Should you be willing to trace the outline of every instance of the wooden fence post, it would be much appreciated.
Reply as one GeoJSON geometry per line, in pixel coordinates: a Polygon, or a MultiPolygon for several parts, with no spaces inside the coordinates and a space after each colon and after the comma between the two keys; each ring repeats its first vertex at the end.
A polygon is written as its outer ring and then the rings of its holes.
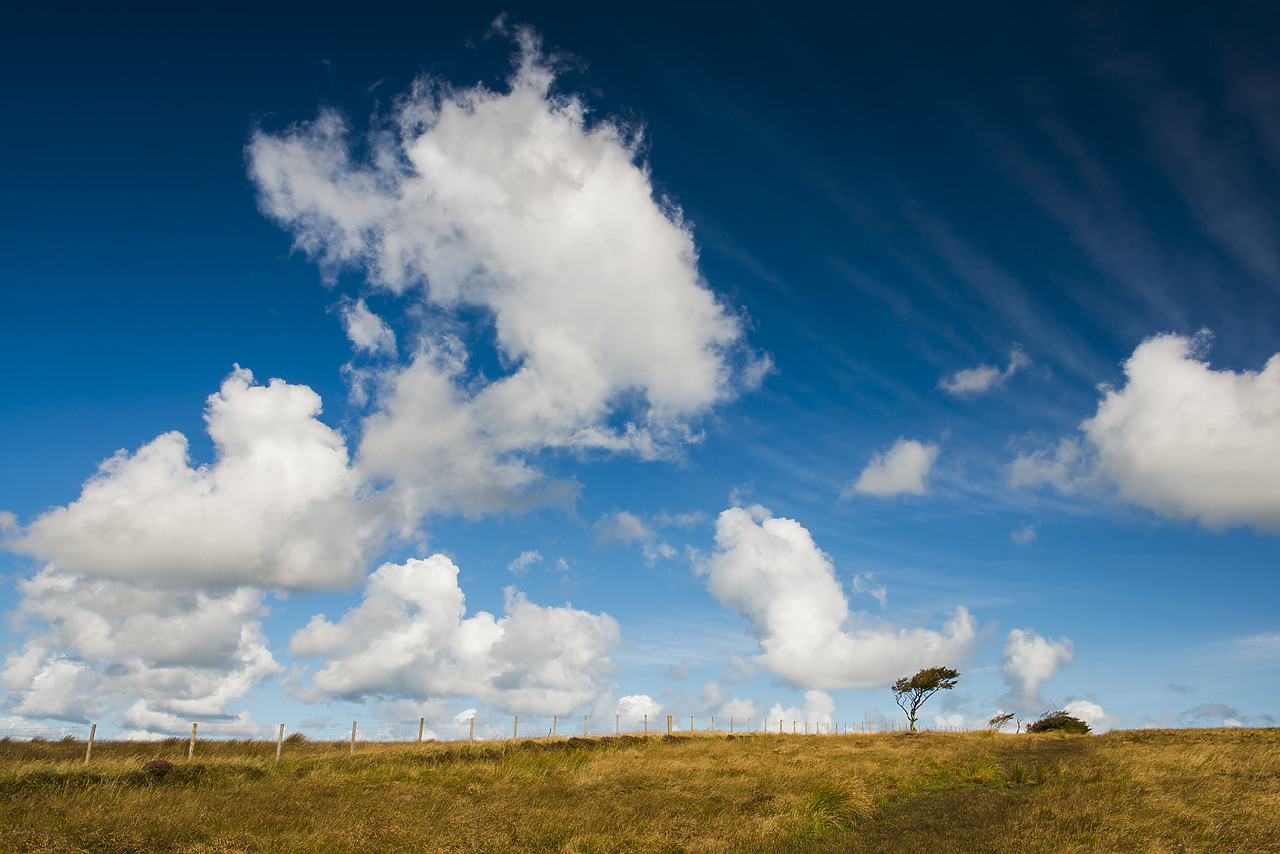
{"type": "Polygon", "coordinates": [[[746,731],[749,735],[752,731],[751,726],[751,718],[749,717],[747,722],[747,726],[746,731]]]}
{"type": "Polygon", "coordinates": [[[423,741],[423,737],[425,725],[425,717],[420,717],[420,724],[418,736],[418,744],[421,744],[423,741]]]}
{"type": "Polygon", "coordinates": [[[282,722],[279,726],[276,755],[275,758],[278,763],[281,757],[285,726],[282,722]]]}
{"type": "Polygon", "coordinates": [[[584,713],[584,727],[583,732],[584,738],[588,736],[588,716],[584,713]]]}
{"type": "Polygon", "coordinates": [[[197,724],[193,722],[192,731],[189,742],[188,761],[192,759],[194,752],[196,738],[197,724]]]}
{"type": "Polygon", "coordinates": [[[647,713],[645,713],[644,716],[644,733],[647,735],[648,730],[647,725],[647,713]]]}
{"type": "Polygon", "coordinates": [[[710,727],[709,732],[713,733],[715,732],[714,725],[714,714],[710,718],[710,727]]]}
{"type": "Polygon", "coordinates": [[[518,736],[518,715],[515,714],[513,722],[513,741],[517,740],[518,736]]]}
{"type": "Polygon", "coordinates": [[[557,723],[558,717],[553,715],[553,723],[552,736],[555,737],[557,733],[557,723]]]}
{"type": "Polygon", "coordinates": [[[91,754],[93,746],[95,734],[96,734],[96,723],[91,725],[91,729],[88,740],[85,757],[85,765],[89,764],[91,754]]]}
{"type": "Polygon", "coordinates": [[[615,715],[615,735],[620,735],[620,713],[615,715]]]}
{"type": "Polygon", "coordinates": [[[470,742],[474,741],[474,725],[475,719],[473,715],[470,719],[469,730],[469,736],[468,741],[470,742]]]}
{"type": "Polygon", "coordinates": [[[357,722],[353,720],[352,728],[351,732],[350,751],[350,755],[353,756],[354,752],[356,738],[357,722]]]}
{"type": "Polygon", "coordinates": [[[672,733],[672,722],[673,716],[668,714],[667,719],[667,732],[669,737],[672,733]]]}
{"type": "Polygon", "coordinates": [[[695,716],[691,715],[690,722],[690,733],[694,733],[694,717],[695,716]]]}

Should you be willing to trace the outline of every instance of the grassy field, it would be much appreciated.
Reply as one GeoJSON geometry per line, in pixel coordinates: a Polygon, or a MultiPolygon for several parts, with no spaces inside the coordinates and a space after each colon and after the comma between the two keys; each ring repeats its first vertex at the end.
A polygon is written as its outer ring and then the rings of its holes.
{"type": "Polygon", "coordinates": [[[1280,852],[1280,730],[1118,731],[1100,736],[952,734],[815,736],[697,735],[413,745],[360,744],[351,758],[346,744],[291,744],[277,764],[274,742],[198,742],[195,762],[186,762],[186,743],[97,743],[89,768],[84,767],[84,743],[0,742],[0,850],[27,852],[622,852],[1280,852]]]}

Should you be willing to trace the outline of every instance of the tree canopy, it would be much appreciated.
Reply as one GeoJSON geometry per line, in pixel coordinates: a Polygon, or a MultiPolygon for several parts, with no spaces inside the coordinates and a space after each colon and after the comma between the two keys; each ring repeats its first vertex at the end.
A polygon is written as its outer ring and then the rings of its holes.
{"type": "Polygon", "coordinates": [[[907,714],[910,731],[916,732],[917,711],[931,696],[939,691],[953,688],[957,683],[959,672],[950,668],[936,666],[918,671],[913,677],[901,677],[891,688],[894,694],[895,703],[907,714]]]}

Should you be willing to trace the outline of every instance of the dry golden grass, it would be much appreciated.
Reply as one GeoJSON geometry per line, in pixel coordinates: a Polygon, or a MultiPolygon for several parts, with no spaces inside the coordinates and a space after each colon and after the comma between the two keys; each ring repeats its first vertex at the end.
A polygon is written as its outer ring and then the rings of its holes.
{"type": "Polygon", "coordinates": [[[83,744],[0,744],[0,850],[31,852],[535,852],[1043,852],[1280,852],[1280,730],[1116,732],[1101,736],[877,735],[821,736],[759,735],[539,740],[515,743],[359,745],[353,759],[346,744],[287,745],[284,760],[274,762],[275,743],[198,742],[195,762],[186,763],[186,743],[98,743],[91,767],[83,766],[83,744]],[[156,758],[175,763],[161,777],[143,766],[156,758]]]}

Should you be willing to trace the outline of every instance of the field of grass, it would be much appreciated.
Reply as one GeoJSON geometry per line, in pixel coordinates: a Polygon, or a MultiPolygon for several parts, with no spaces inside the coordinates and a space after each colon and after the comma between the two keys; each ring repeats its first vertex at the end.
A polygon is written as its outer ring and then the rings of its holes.
{"type": "Polygon", "coordinates": [[[954,734],[801,736],[713,734],[474,743],[361,744],[352,758],[345,743],[290,744],[277,763],[274,743],[200,741],[194,762],[186,762],[187,742],[98,743],[86,769],[83,742],[0,742],[0,850],[30,852],[764,852],[1280,852],[1280,730],[1119,731],[1100,736],[954,734]]]}

